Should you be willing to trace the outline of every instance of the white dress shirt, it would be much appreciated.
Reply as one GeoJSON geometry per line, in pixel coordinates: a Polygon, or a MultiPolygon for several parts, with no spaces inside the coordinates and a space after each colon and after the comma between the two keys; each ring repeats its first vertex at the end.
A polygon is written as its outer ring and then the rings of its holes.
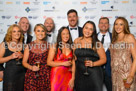
{"type": "Polygon", "coordinates": [[[55,43],[57,39],[56,40],[56,36],[54,32],[50,32],[52,33],[48,33],[52,36],[47,36],[47,42],[53,44],[51,43],[55,43]]]}
{"type": "Polygon", "coordinates": [[[27,33],[24,33],[24,43],[27,44],[27,33]]]}
{"type": "Polygon", "coordinates": [[[78,27],[77,26],[73,28],[78,28],[77,29],[78,30],[72,29],[71,31],[70,27],[71,29],[72,27],[69,26],[70,34],[71,34],[72,39],[73,43],[75,39],[79,37],[79,34],[78,27]]]}
{"type": "MultiPolygon", "coordinates": [[[[105,52],[106,52],[110,45],[111,41],[109,32],[108,32],[105,34],[103,46],[105,50],[105,52]]],[[[99,41],[101,41],[103,36],[103,34],[101,33],[99,33],[98,36],[99,41]]]]}

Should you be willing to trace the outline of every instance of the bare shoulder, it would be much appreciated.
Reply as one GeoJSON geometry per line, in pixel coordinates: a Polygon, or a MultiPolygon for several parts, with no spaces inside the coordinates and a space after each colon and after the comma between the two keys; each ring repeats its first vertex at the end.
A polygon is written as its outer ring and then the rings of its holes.
{"type": "Polygon", "coordinates": [[[6,44],[5,43],[5,42],[1,42],[0,45],[6,44]]]}
{"type": "Polygon", "coordinates": [[[9,48],[6,46],[5,47],[5,42],[1,42],[3,43],[0,43],[0,52],[1,50],[0,55],[1,56],[5,53],[5,49],[9,48]]]}
{"type": "Polygon", "coordinates": [[[127,34],[126,37],[126,41],[129,42],[134,42],[135,40],[135,38],[133,34],[127,34]]]}
{"type": "Polygon", "coordinates": [[[79,42],[82,38],[83,37],[79,37],[75,39],[74,42],[74,43],[78,43],[78,40],[79,42]]]}
{"type": "Polygon", "coordinates": [[[4,47],[5,49],[5,42],[1,42],[3,43],[0,43],[0,48],[4,47]]]}
{"type": "Polygon", "coordinates": [[[57,43],[53,43],[55,44],[50,45],[49,50],[52,51],[56,51],[56,49],[57,43]]]}

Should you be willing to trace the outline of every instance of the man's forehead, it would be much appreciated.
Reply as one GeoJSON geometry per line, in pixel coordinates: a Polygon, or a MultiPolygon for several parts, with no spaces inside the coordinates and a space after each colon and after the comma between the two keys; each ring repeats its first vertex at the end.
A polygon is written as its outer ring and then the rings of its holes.
{"type": "Polygon", "coordinates": [[[27,18],[23,18],[19,21],[22,22],[29,22],[27,18]]]}

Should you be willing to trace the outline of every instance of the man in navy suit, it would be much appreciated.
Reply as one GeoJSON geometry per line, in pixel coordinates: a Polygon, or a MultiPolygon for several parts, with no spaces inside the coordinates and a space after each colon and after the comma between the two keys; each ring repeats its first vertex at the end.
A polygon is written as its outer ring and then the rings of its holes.
{"type": "Polygon", "coordinates": [[[70,31],[72,38],[73,43],[75,39],[82,36],[82,28],[78,26],[78,14],[76,10],[72,9],[70,9],[67,13],[67,18],[69,23],[68,28],[70,31]]]}
{"type": "Polygon", "coordinates": [[[98,25],[100,32],[98,34],[98,38],[102,43],[104,47],[106,54],[107,60],[106,64],[105,64],[102,66],[104,75],[104,83],[107,89],[107,91],[112,91],[112,87],[111,74],[111,65],[110,67],[111,63],[110,65],[111,61],[110,55],[109,46],[111,42],[112,35],[109,31],[109,25],[110,27],[109,20],[107,17],[103,17],[99,19],[99,25],[98,25]]]}

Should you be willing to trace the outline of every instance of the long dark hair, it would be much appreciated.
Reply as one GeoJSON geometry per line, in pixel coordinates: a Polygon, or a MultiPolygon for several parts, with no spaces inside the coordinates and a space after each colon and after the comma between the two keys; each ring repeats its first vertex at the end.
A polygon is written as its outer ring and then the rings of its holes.
{"type": "Polygon", "coordinates": [[[57,38],[56,51],[55,56],[56,56],[58,52],[58,47],[59,49],[62,53],[62,46],[59,44],[62,43],[62,39],[61,34],[64,29],[68,29],[69,33],[69,41],[68,39],[67,44],[71,45],[70,46],[70,50],[72,50],[71,46],[73,42],[72,43],[72,38],[70,32],[68,28],[64,26],[63,26],[59,29],[57,38]]]}
{"type": "MultiPolygon", "coordinates": [[[[85,26],[85,25],[89,23],[89,24],[93,25],[93,33],[91,37],[92,39],[92,47],[96,52],[96,46],[99,46],[95,43],[99,41],[97,37],[97,32],[95,24],[93,21],[87,21],[83,26],[83,31],[85,26]]],[[[84,35],[83,36],[84,38],[84,35]]]]}

